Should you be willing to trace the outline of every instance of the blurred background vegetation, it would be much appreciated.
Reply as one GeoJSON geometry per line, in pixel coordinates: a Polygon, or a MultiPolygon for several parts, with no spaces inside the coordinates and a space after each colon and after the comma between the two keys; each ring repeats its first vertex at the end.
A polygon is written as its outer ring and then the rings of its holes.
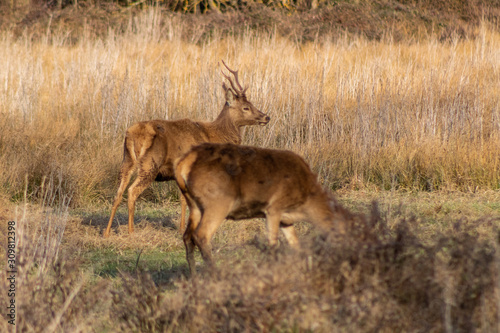
{"type": "MultiPolygon", "coordinates": [[[[0,0],[0,219],[0,263],[6,263],[7,221],[16,221],[18,331],[39,332],[500,332],[500,94],[500,62],[499,1],[168,1],[0,0]],[[247,144],[292,150],[305,157],[326,187],[334,190],[341,203],[354,213],[343,240],[320,233],[305,222],[297,225],[303,250],[291,252],[285,245],[272,252],[267,246],[264,223],[254,220],[222,224],[213,241],[219,267],[210,272],[200,266],[201,276],[188,279],[182,237],[177,229],[178,209],[176,184],[155,184],[142,195],[137,210],[136,233],[129,235],[126,227],[127,209],[120,206],[110,239],[101,238],[109,217],[110,203],[116,192],[125,129],[136,121],[155,118],[212,120],[221,111],[223,100],[218,63],[222,59],[239,71],[252,103],[272,117],[267,127],[246,129],[243,142],[247,144]]],[[[7,290],[7,271],[0,268],[0,290],[7,290]]],[[[0,331],[6,332],[12,327],[0,319],[0,331]]],[[[7,306],[8,298],[1,292],[0,306],[7,306]]]]}
{"type": "MultiPolygon", "coordinates": [[[[244,143],[294,150],[306,157],[324,185],[334,190],[345,189],[405,190],[414,191],[455,190],[463,191],[496,190],[500,187],[498,147],[500,138],[498,83],[499,1],[327,1],[323,0],[269,1],[166,0],[162,1],[46,0],[0,0],[0,45],[4,66],[0,76],[1,88],[0,183],[3,193],[12,200],[20,200],[26,191],[29,199],[39,200],[44,179],[60,175],[62,192],[72,193],[71,204],[77,207],[90,203],[107,203],[115,194],[124,130],[134,122],[153,118],[213,120],[222,106],[217,61],[223,58],[241,71],[250,87],[252,101],[274,119],[266,129],[247,129],[244,143]]],[[[175,186],[154,186],[142,196],[159,202],[167,196],[176,199],[175,186]]]]}
{"type": "MultiPolygon", "coordinates": [[[[118,28],[125,29],[130,19],[145,9],[153,7],[171,15],[180,15],[182,19],[191,22],[191,29],[198,32],[201,40],[210,36],[214,29],[226,33],[232,33],[246,29],[276,31],[282,35],[302,41],[315,40],[336,31],[364,36],[373,39],[379,39],[389,34],[397,40],[411,38],[424,38],[435,34],[441,39],[447,39],[457,34],[463,37],[473,37],[475,28],[485,19],[497,27],[500,10],[500,2],[496,0],[440,0],[436,1],[428,0],[293,0],[102,0],[0,0],[0,28],[22,33],[27,27],[37,34],[42,34],[50,26],[64,27],[71,38],[78,39],[83,26],[87,27],[87,33],[103,37],[109,28],[118,28]]],[[[186,36],[192,35],[186,31],[186,36]]]]}

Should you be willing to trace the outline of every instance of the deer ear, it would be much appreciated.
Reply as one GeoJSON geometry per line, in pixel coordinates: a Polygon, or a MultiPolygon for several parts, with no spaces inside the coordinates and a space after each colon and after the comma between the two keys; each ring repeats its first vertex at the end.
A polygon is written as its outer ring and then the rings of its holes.
{"type": "Polygon", "coordinates": [[[230,89],[226,89],[225,91],[225,95],[227,103],[230,105],[234,104],[235,96],[232,90],[230,89]]]}

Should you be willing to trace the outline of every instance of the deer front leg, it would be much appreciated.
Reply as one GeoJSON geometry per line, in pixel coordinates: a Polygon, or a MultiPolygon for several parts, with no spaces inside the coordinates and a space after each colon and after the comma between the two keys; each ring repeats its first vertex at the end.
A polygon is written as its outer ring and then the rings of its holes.
{"type": "Polygon", "coordinates": [[[288,225],[281,223],[280,225],[283,233],[287,241],[292,248],[297,249],[299,248],[299,244],[298,239],[295,228],[292,224],[288,225]]]}
{"type": "Polygon", "coordinates": [[[272,211],[271,211],[266,214],[266,218],[269,244],[271,248],[275,248],[277,246],[279,227],[280,227],[281,213],[272,211]]]}

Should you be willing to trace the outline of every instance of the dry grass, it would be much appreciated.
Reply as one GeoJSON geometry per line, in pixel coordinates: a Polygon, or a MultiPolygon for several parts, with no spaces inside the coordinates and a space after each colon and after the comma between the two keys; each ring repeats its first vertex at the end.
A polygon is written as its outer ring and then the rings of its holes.
{"type": "MultiPolygon", "coordinates": [[[[72,331],[143,332],[186,331],[224,332],[247,331],[354,331],[358,332],[385,331],[467,331],[490,332],[497,329],[500,297],[498,286],[498,236],[499,220],[498,190],[474,194],[453,193],[349,192],[337,193],[345,206],[365,214],[351,216],[347,234],[341,240],[333,235],[324,235],[307,224],[298,224],[302,250],[294,251],[283,245],[276,251],[270,250],[266,240],[264,222],[256,220],[223,223],[214,240],[217,269],[210,271],[200,264],[200,276],[187,280],[183,275],[187,270],[181,238],[173,222],[177,218],[179,209],[175,203],[142,207],[136,234],[128,235],[125,226],[119,228],[105,241],[100,235],[107,221],[107,211],[68,212],[67,200],[59,200],[50,207],[47,199],[40,205],[28,204],[16,207],[4,199],[1,215],[0,246],[5,249],[7,219],[18,221],[18,233],[17,324],[19,330],[62,332],[72,331]],[[374,197],[380,201],[379,206],[372,203],[374,197]]],[[[48,179],[43,198],[54,198],[59,194],[57,182],[48,179]]],[[[0,271],[1,290],[6,290],[6,271],[0,271]]],[[[9,328],[5,321],[0,321],[2,331],[9,328]]],[[[6,261],[3,250],[0,260],[6,261]]]]}
{"type": "Polygon", "coordinates": [[[177,281],[175,291],[165,293],[146,275],[139,277],[124,277],[123,292],[134,297],[123,298],[116,291],[111,310],[121,324],[120,330],[157,331],[255,332],[272,331],[318,331],[322,332],[341,331],[363,332],[380,331],[490,331],[498,326],[498,296],[497,245],[490,241],[481,241],[463,227],[447,230],[445,234],[435,233],[436,241],[426,245],[419,236],[417,220],[402,219],[390,229],[374,205],[368,218],[358,217],[353,219],[347,235],[341,239],[311,235],[303,239],[302,250],[297,252],[282,247],[278,252],[270,251],[258,241],[245,245],[246,256],[236,257],[232,254],[226,256],[214,272],[205,272],[202,278],[177,281]],[[130,308],[138,309],[131,314],[130,308]]]}
{"type": "MultiPolygon", "coordinates": [[[[240,69],[243,81],[249,85],[250,100],[273,118],[267,127],[247,130],[244,143],[294,150],[305,156],[326,186],[334,188],[373,188],[384,189],[473,191],[499,188],[500,100],[497,91],[500,35],[483,23],[473,40],[455,39],[448,43],[441,43],[434,39],[418,42],[369,41],[362,38],[348,38],[320,43],[297,44],[272,34],[248,32],[236,36],[221,38],[217,36],[202,44],[186,43],[182,37],[182,24],[172,19],[172,25],[160,26],[159,12],[150,11],[137,18],[135,28],[126,33],[110,30],[109,36],[101,40],[84,39],[75,45],[68,47],[63,33],[51,33],[46,42],[31,42],[29,35],[16,40],[7,33],[2,33],[0,55],[4,61],[4,69],[0,74],[1,129],[0,182],[3,192],[14,198],[21,198],[28,177],[29,194],[36,199],[44,175],[63,178],[62,191],[73,194],[73,205],[108,201],[116,190],[124,130],[136,121],[155,118],[174,119],[185,117],[204,120],[213,119],[222,108],[221,78],[217,64],[221,58],[240,69]]],[[[146,197],[160,199],[159,192],[149,191],[146,197]]]]}
{"type": "MultiPolygon", "coordinates": [[[[247,32],[225,37],[215,34],[205,42],[187,43],[182,23],[166,16],[161,26],[159,12],[149,11],[139,15],[126,32],[110,29],[108,35],[98,40],[82,37],[77,43],[69,42],[64,32],[49,31],[46,40],[34,42],[29,33],[18,39],[3,31],[0,37],[0,56],[4,63],[0,75],[0,142],[1,248],[6,249],[5,222],[11,219],[19,222],[18,330],[31,331],[244,331],[470,331],[489,332],[498,330],[500,297],[498,270],[500,103],[498,92],[500,35],[485,22],[476,32],[477,38],[394,42],[388,37],[380,42],[348,37],[301,44],[270,33],[247,32]],[[202,270],[201,278],[189,280],[177,274],[186,270],[185,264],[175,261],[184,249],[176,227],[177,211],[175,186],[154,186],[145,193],[137,213],[140,221],[135,235],[129,237],[123,227],[116,228],[108,241],[100,237],[108,213],[109,203],[116,191],[124,130],[136,121],[155,118],[174,119],[185,117],[204,120],[213,119],[222,108],[221,79],[217,64],[220,59],[241,70],[241,80],[249,86],[250,100],[273,118],[266,128],[247,129],[243,140],[249,144],[293,150],[305,156],[325,186],[336,189],[341,201],[353,211],[366,213],[354,219],[344,242],[321,235],[307,225],[299,225],[303,249],[295,253],[284,246],[274,253],[266,247],[263,223],[252,221],[222,225],[214,241],[219,267],[213,272],[202,270]],[[105,255],[113,256],[119,268],[99,268],[105,255]],[[371,207],[372,198],[380,202],[380,210],[371,207]],[[118,261],[122,254],[129,255],[126,263],[118,261]],[[152,278],[139,272],[146,267],[152,278]],[[12,199],[22,204],[16,211],[12,199]]],[[[0,290],[7,290],[4,270],[0,272],[0,290]]],[[[125,221],[125,210],[118,213],[118,221],[125,221]]],[[[0,331],[8,326],[0,320],[0,331]]]]}
{"type": "Polygon", "coordinates": [[[14,297],[16,310],[15,327],[8,324],[6,320],[0,321],[0,328],[6,332],[11,331],[13,327],[17,330],[35,332],[58,332],[71,330],[90,331],[95,320],[102,320],[101,313],[91,310],[110,299],[105,292],[107,287],[106,281],[89,284],[90,274],[79,269],[80,263],[78,259],[69,259],[67,250],[61,251],[68,218],[68,209],[69,197],[62,193],[60,184],[52,177],[44,181],[40,194],[42,198],[41,205],[31,205],[26,202],[23,206],[14,207],[3,199],[2,204],[5,208],[0,220],[0,227],[2,256],[2,262],[7,263],[7,221],[15,221],[15,269],[5,269],[0,272],[2,296],[2,306],[6,306],[12,297],[7,297],[8,283],[7,277],[12,276],[11,270],[15,270],[14,297]]]}

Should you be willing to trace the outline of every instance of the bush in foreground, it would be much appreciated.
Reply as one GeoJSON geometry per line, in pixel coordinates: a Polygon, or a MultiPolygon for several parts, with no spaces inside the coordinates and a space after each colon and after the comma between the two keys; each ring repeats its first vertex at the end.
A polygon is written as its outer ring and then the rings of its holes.
{"type": "MultiPolygon", "coordinates": [[[[500,296],[498,288],[498,239],[477,231],[480,226],[488,226],[490,233],[495,232],[497,220],[492,218],[471,222],[460,221],[430,236],[420,228],[431,221],[400,218],[398,223],[389,222],[374,203],[368,216],[344,212],[350,223],[344,236],[318,234],[312,229],[303,230],[302,250],[294,251],[286,246],[271,251],[266,242],[255,239],[217,253],[218,266],[210,272],[202,264],[200,276],[193,279],[173,277],[167,281],[153,280],[149,274],[158,275],[159,271],[141,272],[138,258],[134,269],[115,277],[99,275],[82,262],[82,251],[71,244],[60,246],[68,218],[66,205],[62,199],[56,208],[31,212],[19,220],[18,270],[16,300],[18,329],[37,332],[44,330],[54,332],[82,331],[136,332],[201,331],[208,332],[329,331],[404,331],[491,332],[498,327],[500,296]]],[[[0,290],[7,290],[6,270],[0,272],[0,290]]],[[[1,248],[6,248],[6,234],[2,224],[1,248]]],[[[7,321],[0,321],[0,330],[9,329],[7,321]]],[[[60,193],[51,189],[47,197],[60,193]]]]}
{"type": "Polygon", "coordinates": [[[266,250],[254,260],[230,260],[211,272],[206,272],[202,278],[178,281],[174,292],[165,292],[154,284],[148,274],[137,277],[125,276],[121,287],[113,291],[112,317],[117,318],[121,329],[146,332],[179,331],[232,332],[250,331],[254,332],[285,331],[354,331],[358,332],[381,331],[446,331],[450,332],[489,331],[498,324],[498,287],[496,245],[471,235],[471,231],[457,227],[450,235],[440,235],[433,244],[425,244],[411,229],[414,220],[403,220],[391,231],[375,206],[370,217],[353,216],[348,234],[341,239],[336,237],[311,236],[298,253],[284,247],[275,252],[266,250]]]}

